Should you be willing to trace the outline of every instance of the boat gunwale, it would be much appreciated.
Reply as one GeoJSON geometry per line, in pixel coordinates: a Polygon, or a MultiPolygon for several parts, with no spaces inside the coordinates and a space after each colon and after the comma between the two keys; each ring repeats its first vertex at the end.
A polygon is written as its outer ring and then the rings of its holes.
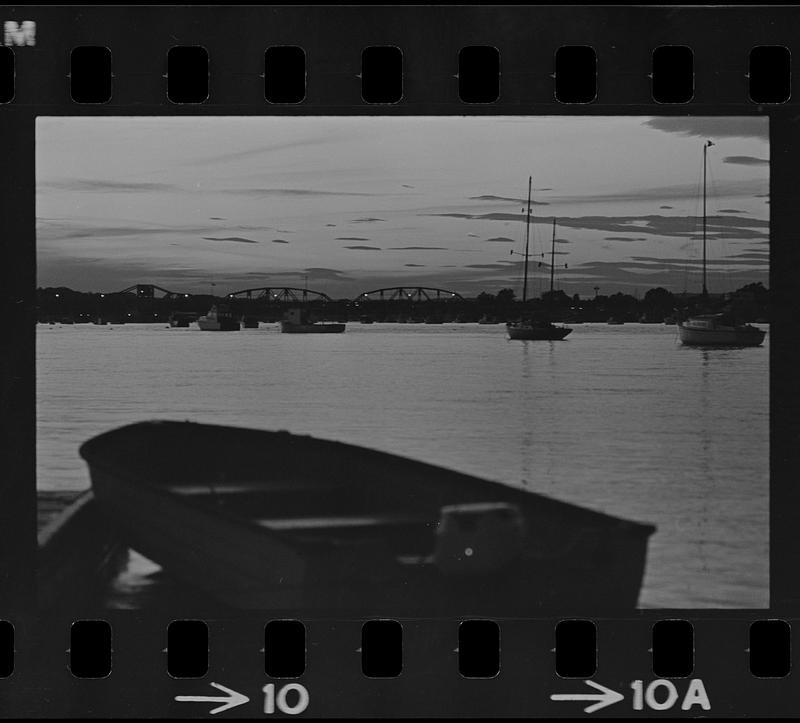
{"type": "MultiPolygon", "coordinates": [[[[186,421],[166,420],[148,420],[125,425],[94,436],[79,446],[79,453],[92,470],[94,466],[129,483],[143,485],[170,499],[180,498],[183,504],[208,513],[208,506],[189,497],[181,497],[164,486],[148,480],[147,475],[141,472],[129,472],[103,458],[102,450],[112,439],[117,440],[128,437],[137,430],[172,429],[186,429],[231,434],[244,432],[252,436],[282,437],[295,440],[303,440],[335,452],[356,454],[369,461],[391,460],[393,470],[399,474],[403,468],[447,475],[452,479],[460,478],[473,487],[500,487],[512,501],[518,500],[527,506],[538,503],[558,511],[568,518],[576,518],[587,527],[601,529],[618,528],[648,539],[658,529],[653,524],[620,517],[548,496],[540,492],[516,487],[506,483],[482,478],[455,470],[392,453],[305,434],[297,434],[282,430],[267,430],[229,425],[217,425],[186,421]]],[[[286,544],[289,538],[260,525],[249,518],[227,513],[222,509],[214,514],[224,514],[227,519],[257,529],[262,534],[286,544]]],[[[289,544],[304,544],[289,539],[289,544]]]]}

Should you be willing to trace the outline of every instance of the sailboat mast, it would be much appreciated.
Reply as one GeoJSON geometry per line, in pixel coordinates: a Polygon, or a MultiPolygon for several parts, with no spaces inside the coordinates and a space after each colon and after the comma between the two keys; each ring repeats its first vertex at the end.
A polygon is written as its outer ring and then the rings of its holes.
{"type": "Polygon", "coordinates": [[[554,290],[554,250],[555,246],[556,224],[556,219],[554,216],[553,223],[553,231],[551,249],[551,256],[550,279],[550,293],[552,299],[552,294],[554,290]]]}
{"type": "Polygon", "coordinates": [[[707,141],[704,145],[703,150],[703,228],[702,232],[703,244],[703,258],[702,281],[702,293],[703,297],[707,297],[706,272],[706,239],[707,217],[706,201],[707,199],[707,150],[710,142],[707,141]]]}
{"type": "Polygon", "coordinates": [[[529,176],[529,182],[527,206],[526,221],[526,237],[524,261],[524,271],[523,294],[522,300],[523,304],[527,299],[528,267],[529,249],[529,233],[531,209],[532,176],[529,176]]]}

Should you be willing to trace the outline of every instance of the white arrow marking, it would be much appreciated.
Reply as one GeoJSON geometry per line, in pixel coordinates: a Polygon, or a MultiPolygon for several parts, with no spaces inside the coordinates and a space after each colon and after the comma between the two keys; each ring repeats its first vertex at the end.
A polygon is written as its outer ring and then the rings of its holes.
{"type": "Polygon", "coordinates": [[[176,696],[175,700],[179,702],[216,702],[225,704],[211,710],[209,714],[215,714],[223,711],[243,704],[249,702],[249,698],[244,695],[212,681],[210,685],[228,694],[224,697],[214,696],[176,696]]]}
{"type": "Polygon", "coordinates": [[[609,688],[589,680],[584,680],[585,683],[599,691],[601,693],[579,694],[553,694],[549,697],[554,701],[597,701],[586,707],[583,712],[590,713],[623,700],[623,695],[609,688]]]}

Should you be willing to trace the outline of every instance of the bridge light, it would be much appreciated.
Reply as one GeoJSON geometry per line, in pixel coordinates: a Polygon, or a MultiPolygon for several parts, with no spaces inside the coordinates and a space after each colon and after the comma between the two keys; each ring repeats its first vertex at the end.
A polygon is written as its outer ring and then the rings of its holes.
{"type": "Polygon", "coordinates": [[[189,294],[184,294],[184,298],[189,298],[189,294]]]}
{"type": "Polygon", "coordinates": [[[100,296],[100,298],[104,298],[105,296],[106,295],[101,293],[100,296]]]}
{"type": "Polygon", "coordinates": [[[55,298],[59,298],[60,296],[57,292],[55,295],[55,298]]]}

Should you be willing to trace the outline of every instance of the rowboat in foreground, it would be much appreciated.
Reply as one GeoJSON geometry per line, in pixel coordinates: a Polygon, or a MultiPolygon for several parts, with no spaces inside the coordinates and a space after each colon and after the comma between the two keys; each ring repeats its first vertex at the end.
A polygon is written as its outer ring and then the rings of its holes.
{"type": "Polygon", "coordinates": [[[440,615],[474,614],[523,616],[545,611],[631,609],[636,606],[644,572],[648,539],[656,528],[592,511],[524,490],[405,458],[343,443],[294,434],[184,422],[154,421],[133,424],[100,435],[81,445],[80,454],[88,463],[96,503],[128,544],[189,585],[204,590],[226,605],[243,608],[329,614],[440,615]]]}

